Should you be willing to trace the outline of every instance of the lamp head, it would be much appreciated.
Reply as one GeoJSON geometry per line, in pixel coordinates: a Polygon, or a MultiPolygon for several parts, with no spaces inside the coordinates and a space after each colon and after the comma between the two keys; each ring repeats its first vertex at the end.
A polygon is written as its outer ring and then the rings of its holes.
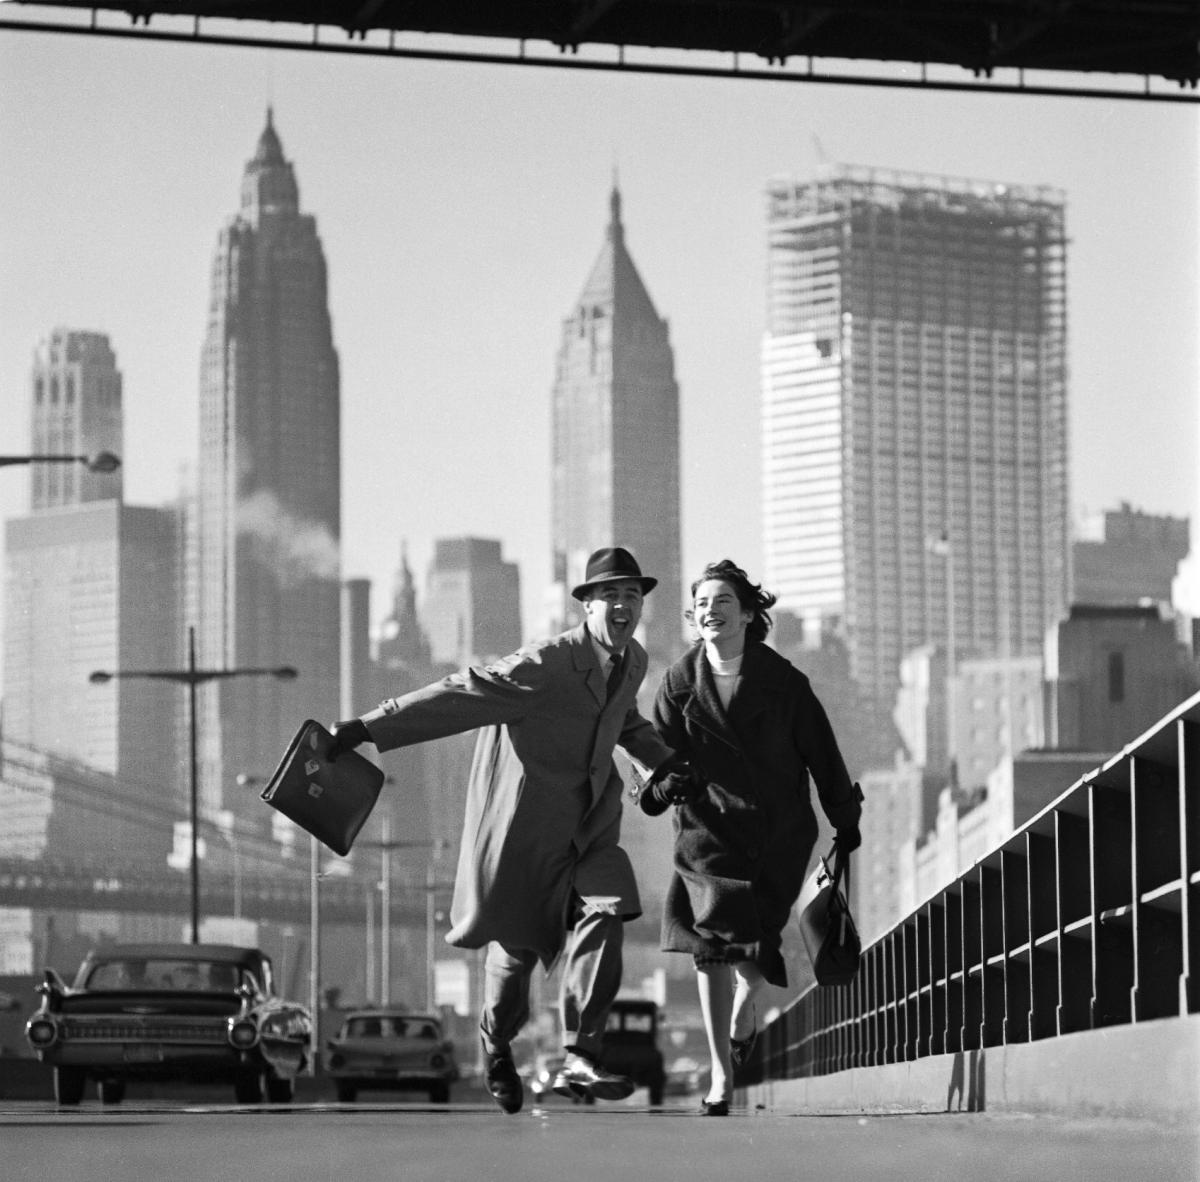
{"type": "Polygon", "coordinates": [[[112,674],[106,671],[94,671],[89,676],[89,682],[93,684],[105,684],[112,680],[112,674]]]}
{"type": "Polygon", "coordinates": [[[100,473],[110,473],[120,466],[121,462],[119,457],[108,451],[102,451],[91,457],[84,457],[84,462],[90,471],[100,473]]]}

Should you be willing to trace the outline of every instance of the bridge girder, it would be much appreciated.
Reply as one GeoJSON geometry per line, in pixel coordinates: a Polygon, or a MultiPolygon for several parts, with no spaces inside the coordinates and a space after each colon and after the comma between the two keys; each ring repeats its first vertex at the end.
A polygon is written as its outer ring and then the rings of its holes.
{"type": "MultiPolygon", "coordinates": [[[[654,72],[967,89],[990,89],[1162,99],[1172,95],[1150,92],[1150,79],[1162,79],[1190,93],[1200,78],[1200,10],[1193,0],[908,0],[827,0],[815,3],[790,0],[517,0],[499,5],[492,0],[365,0],[353,6],[331,0],[126,0],[114,3],[66,0],[48,4],[19,0],[9,10],[25,6],[56,15],[51,21],[0,18],[0,27],[227,43],[351,52],[654,72]],[[898,78],[867,78],[844,72],[845,64],[866,62],[919,67],[898,78]],[[1142,90],[1099,90],[1079,80],[1091,74],[1146,81],[1142,90]],[[675,64],[634,61],[625,56],[627,50],[671,51],[675,64]],[[1026,71],[1066,74],[1076,80],[1064,85],[1026,84],[1026,71]],[[929,77],[928,68],[956,67],[976,83],[929,77]],[[619,56],[614,60],[576,57],[584,46],[619,56]],[[695,58],[722,55],[732,60],[720,66],[697,64],[695,58]],[[844,64],[835,76],[814,68],[815,62],[844,64]],[[549,57],[529,53],[529,44],[551,47],[549,57]],[[1015,73],[1016,82],[994,82],[997,72],[1015,73]],[[798,59],[809,63],[806,72],[786,68],[798,59]],[[431,36],[450,48],[429,48],[431,36]]],[[[1196,101],[1191,94],[1174,94],[1177,100],[1196,101]]]]}

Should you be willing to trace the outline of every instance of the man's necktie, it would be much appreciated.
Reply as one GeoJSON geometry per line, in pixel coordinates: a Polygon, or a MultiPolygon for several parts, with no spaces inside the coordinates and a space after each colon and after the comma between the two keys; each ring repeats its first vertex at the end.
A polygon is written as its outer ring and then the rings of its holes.
{"type": "Polygon", "coordinates": [[[610,659],[610,668],[607,680],[607,699],[611,700],[619,687],[623,678],[624,668],[624,659],[623,654],[613,654],[610,659]]]}

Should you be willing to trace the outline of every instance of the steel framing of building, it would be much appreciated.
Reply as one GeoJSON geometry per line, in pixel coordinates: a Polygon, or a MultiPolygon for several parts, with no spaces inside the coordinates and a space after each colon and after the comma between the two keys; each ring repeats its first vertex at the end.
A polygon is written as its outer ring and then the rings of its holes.
{"type": "Polygon", "coordinates": [[[909,649],[933,641],[970,656],[1038,652],[1046,629],[1065,605],[1069,582],[1065,350],[1065,236],[1063,195],[1052,190],[830,165],[813,182],[782,179],[768,186],[768,330],[763,346],[764,547],[767,582],[810,628],[831,619],[844,629],[855,679],[886,715],[893,702],[900,659],[909,649]],[[948,555],[929,549],[941,537],[953,548],[958,577],[951,577],[948,555]]]}

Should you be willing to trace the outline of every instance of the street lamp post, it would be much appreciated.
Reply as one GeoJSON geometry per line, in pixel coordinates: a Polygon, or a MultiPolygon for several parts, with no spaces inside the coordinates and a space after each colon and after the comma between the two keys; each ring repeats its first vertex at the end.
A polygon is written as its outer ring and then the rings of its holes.
{"type": "MultiPolygon", "coordinates": [[[[391,839],[391,818],[385,813],[381,818],[381,840],[361,842],[360,845],[380,850],[381,857],[379,889],[381,896],[380,937],[380,1005],[390,1004],[391,902],[391,850],[417,848],[430,849],[436,854],[440,851],[442,842],[435,841],[408,841],[391,839]]],[[[427,957],[430,953],[432,937],[433,860],[427,864],[426,889],[427,895],[426,920],[427,931],[426,935],[427,957]]],[[[432,967],[427,963],[426,993],[432,998],[432,967]]]]}
{"type": "Polygon", "coordinates": [[[97,473],[112,473],[121,463],[121,459],[112,452],[102,451],[94,455],[58,454],[0,455],[0,466],[27,465],[38,463],[82,463],[89,471],[97,473]]]}
{"type": "Polygon", "coordinates": [[[955,686],[957,670],[956,665],[955,586],[954,553],[948,528],[938,537],[928,539],[927,547],[933,553],[945,559],[946,567],[946,662],[947,666],[946,685],[946,735],[948,778],[951,788],[956,789],[958,784],[957,769],[956,702],[955,686]]]}
{"type": "Polygon", "coordinates": [[[231,810],[218,810],[214,823],[219,833],[229,846],[232,854],[233,864],[233,918],[240,921],[242,913],[242,889],[241,866],[239,845],[236,835],[236,813],[231,810]]]}
{"type": "Polygon", "coordinates": [[[111,680],[136,678],[170,681],[188,686],[190,761],[190,827],[191,943],[199,944],[198,797],[198,743],[196,691],[198,685],[216,680],[247,676],[272,676],[281,680],[291,680],[297,676],[297,670],[292,665],[266,668],[252,667],[229,669],[200,669],[196,667],[195,628],[188,626],[188,667],[183,670],[145,670],[95,671],[88,677],[92,684],[105,684],[111,680]]]}

